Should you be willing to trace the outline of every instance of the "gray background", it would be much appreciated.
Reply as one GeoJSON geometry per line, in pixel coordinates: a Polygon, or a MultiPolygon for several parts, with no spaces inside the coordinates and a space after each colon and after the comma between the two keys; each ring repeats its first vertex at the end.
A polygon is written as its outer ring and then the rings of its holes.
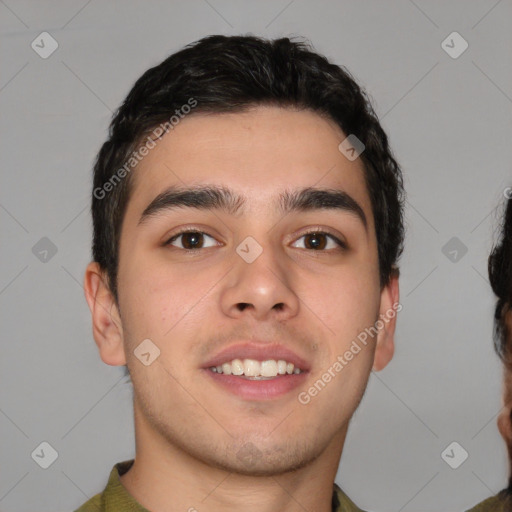
{"type": "Polygon", "coordinates": [[[0,203],[2,234],[0,288],[1,342],[0,373],[0,511],[70,511],[103,488],[113,464],[135,455],[130,384],[123,377],[122,369],[102,364],[91,334],[91,323],[81,284],[90,255],[91,223],[88,212],[93,158],[104,139],[110,116],[142,72],[188,43],[210,34],[303,35],[334,62],[346,65],[369,92],[405,174],[407,193],[407,246],[401,262],[401,301],[395,358],[385,370],[372,376],[364,399],[352,422],[337,480],[357,504],[368,511],[461,511],[506,486],[506,453],[495,422],[500,406],[501,369],[491,342],[493,299],[487,279],[486,260],[494,237],[505,188],[512,185],[512,68],[511,49],[512,1],[322,1],[289,0],[254,2],[228,0],[160,1],[58,1],[0,0],[2,42],[0,88],[2,169],[0,203]],[[455,440],[470,454],[458,470],[447,466],[440,453],[455,440]],[[30,45],[43,30],[49,32],[60,46],[48,59],[42,59],[30,45]],[[458,31],[470,46],[455,60],[442,49],[441,42],[453,31],[458,31]],[[59,453],[56,461],[44,471],[30,455],[45,440],[59,453]],[[45,236],[54,243],[58,252],[43,262],[31,250],[45,236]],[[468,252],[454,263],[441,250],[453,236],[468,252]]]}

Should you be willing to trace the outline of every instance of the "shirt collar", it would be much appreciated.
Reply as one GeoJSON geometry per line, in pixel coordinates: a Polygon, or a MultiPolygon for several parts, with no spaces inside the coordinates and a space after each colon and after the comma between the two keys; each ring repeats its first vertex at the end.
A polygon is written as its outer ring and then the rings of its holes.
{"type": "Polygon", "coordinates": [[[101,512],[115,512],[119,511],[134,512],[150,512],[137,502],[128,492],[121,482],[120,477],[130,469],[134,462],[134,459],[116,463],[111,471],[107,485],[103,493],[101,512]]]}
{"type": "MultiPolygon", "coordinates": [[[[141,505],[130,495],[121,482],[120,477],[130,469],[135,459],[131,459],[115,464],[110,474],[108,482],[102,497],[102,511],[107,512],[115,512],[120,510],[128,512],[150,512],[141,505]]],[[[356,506],[341,489],[335,482],[333,486],[332,509],[333,512],[364,512],[356,506]]]]}

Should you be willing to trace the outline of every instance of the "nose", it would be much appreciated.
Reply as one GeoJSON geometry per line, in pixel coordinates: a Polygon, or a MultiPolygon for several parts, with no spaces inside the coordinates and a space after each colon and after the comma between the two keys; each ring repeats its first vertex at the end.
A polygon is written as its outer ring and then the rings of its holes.
{"type": "Polygon", "coordinates": [[[300,301],[293,289],[295,279],[294,278],[292,264],[286,260],[286,255],[268,247],[264,247],[262,253],[253,261],[249,263],[237,254],[234,254],[234,267],[229,274],[230,278],[221,294],[221,307],[225,315],[235,318],[241,318],[245,315],[249,315],[258,320],[284,320],[292,318],[299,313],[300,301]]]}

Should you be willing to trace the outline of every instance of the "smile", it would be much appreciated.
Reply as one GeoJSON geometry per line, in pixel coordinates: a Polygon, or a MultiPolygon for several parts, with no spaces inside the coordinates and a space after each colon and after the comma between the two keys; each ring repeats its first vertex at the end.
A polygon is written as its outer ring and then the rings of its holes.
{"type": "Polygon", "coordinates": [[[297,367],[292,363],[282,359],[276,360],[272,359],[261,361],[254,359],[233,359],[232,361],[208,368],[213,372],[220,374],[238,376],[258,380],[270,379],[284,375],[299,374],[304,371],[297,367]]]}

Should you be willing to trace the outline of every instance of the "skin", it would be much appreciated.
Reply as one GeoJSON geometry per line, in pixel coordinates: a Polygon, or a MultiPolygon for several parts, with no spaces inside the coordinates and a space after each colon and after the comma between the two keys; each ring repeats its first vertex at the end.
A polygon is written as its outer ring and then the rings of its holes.
{"type": "MultiPolygon", "coordinates": [[[[497,420],[498,428],[506,444],[508,453],[509,463],[509,475],[512,475],[512,423],[511,419],[512,411],[512,358],[508,355],[506,364],[503,365],[503,387],[502,398],[503,406],[497,420]]],[[[509,309],[505,317],[506,329],[506,333],[512,333],[512,310],[509,309]]],[[[510,347],[510,339],[506,344],[510,347]]]]}
{"type": "Polygon", "coordinates": [[[312,112],[272,107],[257,107],[243,113],[187,116],[143,159],[136,170],[134,188],[122,225],[118,282],[120,304],[116,303],[96,262],[88,264],[83,285],[92,315],[93,333],[102,360],[109,365],[128,365],[133,383],[136,442],[136,462],[120,481],[137,501],[150,510],[239,510],[264,512],[305,510],[330,511],[333,485],[350,420],[365,391],[370,371],[383,369],[393,357],[395,321],[394,317],[307,406],[299,403],[296,394],[309,388],[347,349],[361,331],[371,326],[399,300],[398,279],[394,276],[386,287],[380,287],[377,247],[373,217],[360,159],[350,162],[337,148],[346,136],[337,125],[312,112]],[[218,386],[200,368],[214,354],[237,341],[252,339],[282,343],[304,357],[312,366],[305,385],[281,397],[264,401],[243,400],[218,386]],[[170,185],[207,184],[229,186],[246,197],[246,210],[236,217],[226,212],[182,208],[159,215],[138,227],[139,217],[151,200],[170,185]],[[284,215],[270,206],[281,191],[311,186],[344,190],[361,205],[368,221],[368,230],[353,213],[323,209],[284,215]],[[212,237],[204,248],[191,255],[179,247],[182,237],[169,246],[163,245],[180,227],[200,228],[212,237]],[[309,227],[322,228],[345,240],[349,249],[343,250],[330,240],[324,250],[312,249],[304,232],[309,227]],[[132,352],[147,337],[161,349],[160,358],[145,367],[132,352]],[[248,265],[234,250],[249,235],[259,242],[264,252],[248,265]]]}

